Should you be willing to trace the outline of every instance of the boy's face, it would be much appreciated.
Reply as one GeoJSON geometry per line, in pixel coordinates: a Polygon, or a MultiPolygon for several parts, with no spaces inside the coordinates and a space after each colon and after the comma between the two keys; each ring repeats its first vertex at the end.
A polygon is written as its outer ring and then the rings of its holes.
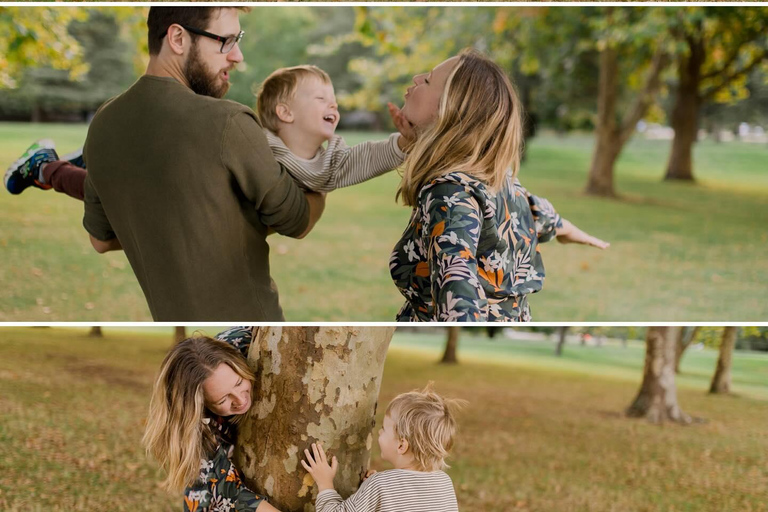
{"type": "Polygon", "coordinates": [[[378,440],[382,459],[393,464],[399,455],[398,450],[400,442],[395,433],[394,424],[393,420],[387,415],[384,419],[382,428],[379,431],[379,435],[378,440]]]}
{"type": "Polygon", "coordinates": [[[300,79],[294,97],[289,106],[293,116],[293,127],[307,137],[325,141],[329,140],[334,134],[340,118],[332,83],[324,83],[317,77],[311,76],[300,79]]]}

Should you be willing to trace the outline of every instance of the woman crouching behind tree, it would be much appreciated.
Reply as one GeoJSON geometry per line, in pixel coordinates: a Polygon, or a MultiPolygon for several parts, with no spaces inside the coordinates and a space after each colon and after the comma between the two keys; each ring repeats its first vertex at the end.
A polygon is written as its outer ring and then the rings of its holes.
{"type": "Polygon", "coordinates": [[[165,357],[154,387],[143,442],[149,455],[159,462],[168,475],[162,486],[170,492],[184,492],[184,512],[227,510],[269,512],[280,512],[266,501],[265,497],[252,492],[243,483],[239,472],[231,462],[237,427],[251,406],[251,391],[255,377],[246,362],[246,354],[252,338],[251,327],[231,329],[219,334],[216,339],[204,337],[189,338],[177,344],[165,357]]]}

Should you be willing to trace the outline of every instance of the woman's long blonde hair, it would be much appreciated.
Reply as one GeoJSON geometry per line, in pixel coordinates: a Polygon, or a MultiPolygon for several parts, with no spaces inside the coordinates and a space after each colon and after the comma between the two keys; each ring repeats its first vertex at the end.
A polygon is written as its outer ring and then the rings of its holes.
{"type": "MultiPolygon", "coordinates": [[[[203,421],[206,415],[206,409],[203,391],[203,383],[220,364],[228,364],[239,376],[252,382],[256,379],[242,355],[233,347],[221,341],[206,337],[193,337],[178,343],[165,357],[154,385],[143,442],[148,454],[155,458],[167,472],[167,477],[162,485],[168,491],[177,492],[194,483],[199,474],[201,461],[207,459],[218,443],[211,430],[203,421]]],[[[233,417],[235,421],[243,416],[233,417]]]]}
{"type": "Polygon", "coordinates": [[[494,192],[499,191],[505,182],[509,169],[515,176],[519,169],[523,138],[521,106],[516,92],[509,79],[498,65],[475,50],[467,49],[459,54],[458,62],[446,81],[445,88],[441,96],[436,121],[417,131],[417,139],[406,160],[402,179],[396,198],[402,196],[404,203],[409,206],[416,206],[421,188],[430,181],[451,172],[461,172],[466,173],[482,181],[494,192]]]}

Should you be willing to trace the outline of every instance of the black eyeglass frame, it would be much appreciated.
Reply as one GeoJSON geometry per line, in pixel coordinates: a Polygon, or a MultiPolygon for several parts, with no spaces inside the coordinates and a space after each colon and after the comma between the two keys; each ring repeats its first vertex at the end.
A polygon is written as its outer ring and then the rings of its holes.
{"type": "Polygon", "coordinates": [[[181,27],[190,32],[195,34],[213,39],[222,43],[220,53],[225,54],[232,50],[236,44],[237,44],[243,39],[244,31],[240,31],[237,36],[232,36],[226,37],[218,35],[196,28],[184,25],[180,25],[181,27]],[[225,51],[225,47],[230,40],[232,40],[230,48],[225,51]]]}

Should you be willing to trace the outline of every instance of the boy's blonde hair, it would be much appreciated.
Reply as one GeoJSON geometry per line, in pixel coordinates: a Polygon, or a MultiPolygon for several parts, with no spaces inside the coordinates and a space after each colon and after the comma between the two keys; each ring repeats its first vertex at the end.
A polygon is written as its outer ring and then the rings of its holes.
{"type": "Polygon", "coordinates": [[[330,84],[331,80],[328,74],[317,66],[311,65],[302,65],[293,67],[281,68],[273,72],[261,85],[257,94],[257,113],[263,127],[277,134],[280,121],[275,110],[279,104],[288,102],[293,99],[300,80],[315,77],[319,79],[325,84],[330,84]]]}
{"type": "Polygon", "coordinates": [[[389,405],[385,413],[394,423],[395,437],[407,440],[419,471],[434,471],[450,467],[444,462],[453,445],[457,429],[454,413],[467,402],[463,400],[443,398],[432,390],[432,381],[421,391],[416,390],[398,395],[389,405]]]}

